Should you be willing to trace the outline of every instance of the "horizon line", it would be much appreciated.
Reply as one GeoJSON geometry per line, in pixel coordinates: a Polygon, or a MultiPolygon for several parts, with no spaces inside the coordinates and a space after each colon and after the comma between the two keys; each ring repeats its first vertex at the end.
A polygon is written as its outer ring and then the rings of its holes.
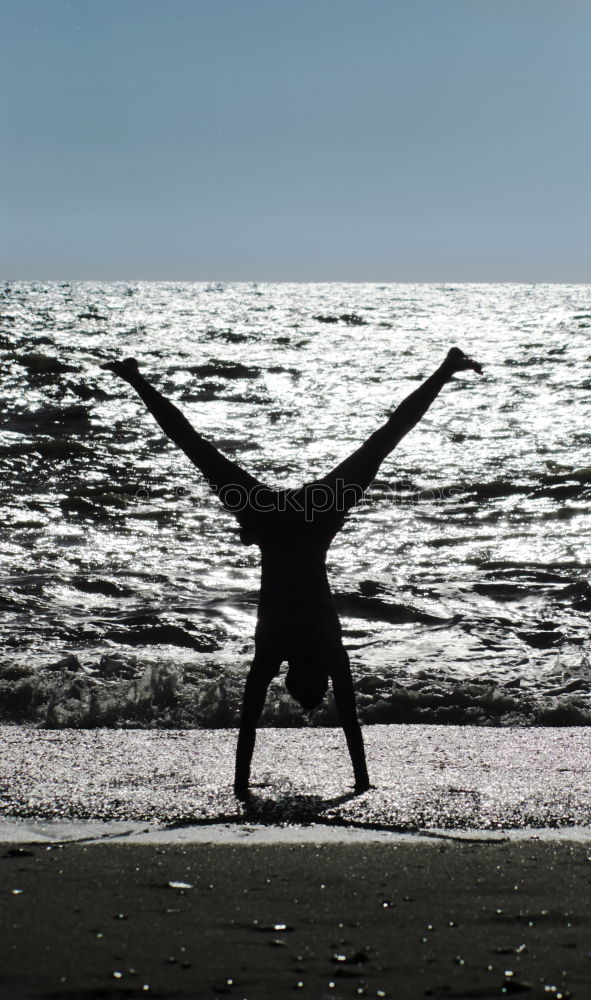
{"type": "Polygon", "coordinates": [[[206,284],[246,284],[250,285],[267,284],[329,284],[386,285],[482,285],[505,284],[534,286],[539,285],[571,285],[586,286],[591,285],[591,280],[563,279],[546,279],[542,278],[530,279],[453,279],[449,278],[429,279],[355,279],[338,278],[322,279],[289,278],[273,279],[260,277],[224,278],[217,277],[201,278],[189,278],[153,277],[149,278],[124,276],[114,277],[0,277],[0,282],[5,284],[18,283],[113,283],[206,284]]]}

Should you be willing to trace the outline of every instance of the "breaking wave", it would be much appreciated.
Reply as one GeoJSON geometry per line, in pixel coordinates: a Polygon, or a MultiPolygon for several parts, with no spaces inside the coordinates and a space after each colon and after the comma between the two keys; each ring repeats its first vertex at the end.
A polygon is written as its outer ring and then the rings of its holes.
{"type": "MultiPolygon", "coordinates": [[[[45,728],[93,728],[98,727],[133,728],[222,728],[238,726],[244,675],[238,670],[222,673],[217,664],[175,666],[171,660],[145,663],[135,655],[109,652],[96,661],[81,661],[71,654],[42,667],[0,663],[0,724],[30,724],[45,728]]],[[[500,684],[490,675],[455,681],[434,671],[401,674],[394,680],[385,670],[362,674],[355,679],[359,718],[365,724],[414,723],[492,726],[574,726],[591,724],[591,663],[584,653],[577,664],[566,667],[558,662],[540,689],[531,692],[521,677],[500,684]]],[[[331,694],[320,708],[307,715],[287,693],[281,677],[272,682],[260,724],[274,727],[335,726],[339,723],[331,694]]]]}

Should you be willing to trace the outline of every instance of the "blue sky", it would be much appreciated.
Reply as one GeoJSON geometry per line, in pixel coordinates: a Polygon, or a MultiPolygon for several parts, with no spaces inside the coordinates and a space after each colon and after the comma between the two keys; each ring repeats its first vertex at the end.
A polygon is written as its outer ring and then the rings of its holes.
{"type": "Polygon", "coordinates": [[[584,0],[59,0],[1,0],[0,75],[3,93],[0,277],[31,279],[293,280],[406,281],[591,281],[591,133],[589,129],[591,3],[584,0]]]}

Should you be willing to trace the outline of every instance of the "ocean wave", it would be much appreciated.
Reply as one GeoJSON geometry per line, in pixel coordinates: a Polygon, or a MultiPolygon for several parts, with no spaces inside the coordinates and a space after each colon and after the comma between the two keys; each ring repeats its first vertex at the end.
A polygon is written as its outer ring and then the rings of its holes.
{"type": "Polygon", "coordinates": [[[219,340],[231,344],[239,344],[246,343],[250,341],[256,340],[257,335],[257,331],[243,332],[235,331],[229,328],[225,329],[208,328],[205,332],[206,338],[219,340]]]}
{"type": "Polygon", "coordinates": [[[66,373],[76,371],[76,367],[62,361],[56,357],[37,352],[15,354],[14,360],[21,366],[28,370],[29,375],[34,376],[45,376],[52,375],[57,376],[66,373]]]}
{"type": "Polygon", "coordinates": [[[90,414],[87,408],[78,404],[69,404],[61,407],[53,406],[47,406],[31,411],[14,411],[3,425],[3,430],[29,436],[40,435],[87,434],[91,427],[90,414]]]}
{"type": "Polygon", "coordinates": [[[591,469],[590,468],[573,469],[560,474],[537,474],[533,477],[519,481],[512,479],[489,480],[485,482],[456,481],[448,483],[444,486],[434,487],[423,486],[420,490],[413,490],[413,496],[418,500],[435,499],[439,497],[453,502],[465,499],[481,504],[514,496],[518,497],[525,496],[536,498],[548,498],[556,501],[576,497],[588,500],[591,487],[591,469]]]}
{"type": "Polygon", "coordinates": [[[0,443],[0,456],[7,458],[37,454],[43,457],[52,458],[57,457],[62,458],[92,455],[92,448],[75,438],[54,437],[39,435],[32,438],[20,436],[15,440],[0,443]]]}
{"type": "Polygon", "coordinates": [[[85,593],[96,593],[111,597],[130,597],[134,596],[135,592],[132,588],[117,584],[110,580],[99,578],[93,579],[83,576],[75,576],[72,581],[73,585],[79,590],[85,593]]]}
{"type": "Polygon", "coordinates": [[[362,317],[355,313],[344,313],[339,315],[327,315],[317,314],[312,317],[315,321],[325,324],[334,324],[343,323],[348,326],[365,326],[369,324],[362,317]]]}
{"type": "MultiPolygon", "coordinates": [[[[335,604],[340,615],[359,618],[369,621],[381,621],[394,624],[419,623],[436,625],[450,622],[450,616],[437,616],[410,604],[398,603],[381,599],[376,596],[366,596],[354,593],[342,593],[335,596],[335,604]]],[[[365,588],[367,592],[369,582],[365,581],[365,588]]]]}
{"type": "MultiPolygon", "coordinates": [[[[213,662],[181,666],[161,659],[146,663],[133,654],[109,650],[94,661],[82,663],[72,653],[42,667],[0,663],[0,724],[33,724],[43,728],[145,727],[152,728],[231,728],[239,725],[244,671],[222,668],[213,662]]],[[[399,671],[395,679],[386,670],[362,673],[355,681],[359,719],[365,724],[427,723],[490,726],[570,726],[591,724],[591,662],[584,653],[576,666],[556,669],[545,678],[545,684],[534,692],[520,676],[501,685],[489,675],[460,681],[435,671],[422,671],[414,675],[399,671]]],[[[271,682],[260,725],[277,727],[338,726],[339,722],[332,694],[308,716],[286,691],[281,677],[271,682]]]]}
{"type": "Polygon", "coordinates": [[[240,363],[233,364],[228,362],[219,361],[198,365],[192,365],[187,369],[191,374],[200,378],[246,379],[251,379],[258,378],[261,374],[261,369],[257,367],[247,366],[240,363]]]}

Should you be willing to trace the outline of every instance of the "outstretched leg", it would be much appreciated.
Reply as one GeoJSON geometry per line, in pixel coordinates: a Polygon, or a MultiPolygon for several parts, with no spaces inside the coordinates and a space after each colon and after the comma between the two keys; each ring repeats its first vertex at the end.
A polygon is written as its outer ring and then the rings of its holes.
{"type": "Polygon", "coordinates": [[[256,655],[246,678],[236,756],[234,790],[237,797],[244,800],[248,798],[249,793],[248,789],[251,763],[256,739],[256,727],[264,705],[269,684],[279,671],[280,659],[266,658],[256,655]]]}
{"type": "Polygon", "coordinates": [[[331,678],[335,703],[339,717],[345,736],[353,767],[355,782],[355,793],[362,793],[370,787],[365,757],[363,737],[357,714],[355,696],[348,655],[343,647],[337,657],[328,665],[329,673],[331,678]]]}
{"type": "Polygon", "coordinates": [[[445,385],[456,372],[470,369],[482,374],[482,367],[457,348],[452,348],[441,366],[416,390],[405,399],[390,416],[386,423],[371,435],[366,442],[319,482],[331,489],[336,496],[341,495],[340,509],[344,512],[361,500],[364,492],[375,477],[382,462],[401,440],[422,418],[445,385]]]}
{"type": "MultiPolygon", "coordinates": [[[[236,463],[223,456],[216,448],[196,431],[179,409],[150,384],[140,373],[136,359],[129,358],[119,362],[111,362],[101,366],[117,375],[129,384],[136,391],[166,435],[182,450],[204,475],[213,489],[220,495],[220,499],[224,502],[224,491],[234,488],[248,495],[249,491],[260,485],[259,481],[249,474],[236,463]]],[[[232,497],[232,509],[236,511],[235,497],[232,497]]]]}

